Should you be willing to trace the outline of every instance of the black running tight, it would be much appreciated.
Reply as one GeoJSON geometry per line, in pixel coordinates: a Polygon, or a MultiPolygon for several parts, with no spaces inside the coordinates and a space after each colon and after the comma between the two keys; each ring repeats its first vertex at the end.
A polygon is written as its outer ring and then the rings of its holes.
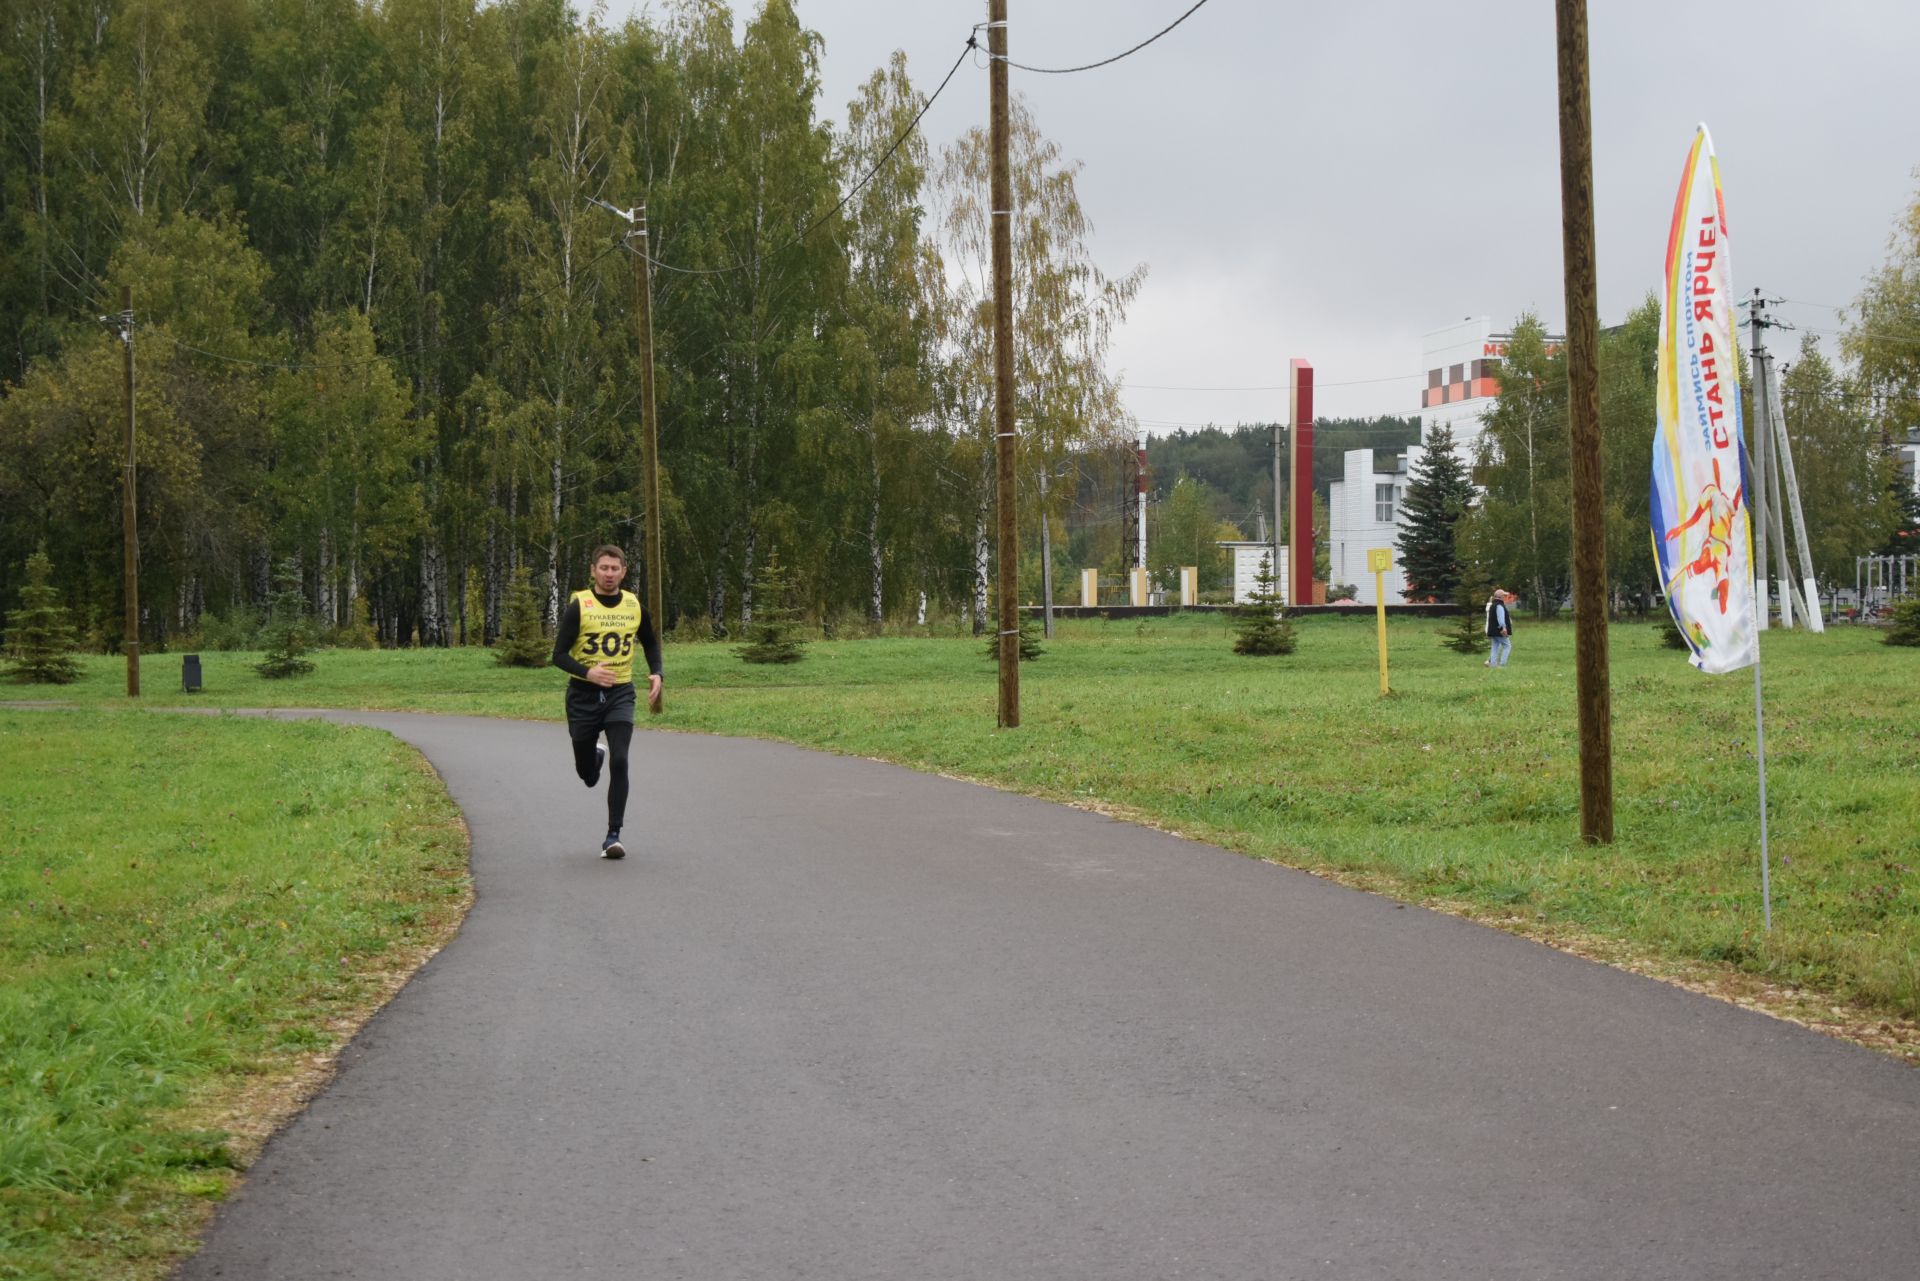
{"type": "MultiPolygon", "coordinates": [[[[622,827],[629,790],[628,758],[633,728],[632,723],[609,721],[603,727],[609,753],[605,765],[608,788],[609,830],[618,830],[622,827]]],[[[598,735],[572,739],[578,776],[584,781],[594,777],[595,751],[598,735]]]]}

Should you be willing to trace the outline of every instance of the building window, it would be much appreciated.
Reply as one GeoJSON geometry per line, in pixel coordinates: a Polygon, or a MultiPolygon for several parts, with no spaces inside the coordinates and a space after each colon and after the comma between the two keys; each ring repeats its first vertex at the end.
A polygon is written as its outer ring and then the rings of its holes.
{"type": "Polygon", "coordinates": [[[1376,484],[1375,523],[1390,524],[1394,521],[1394,485],[1390,484],[1376,484]]]}

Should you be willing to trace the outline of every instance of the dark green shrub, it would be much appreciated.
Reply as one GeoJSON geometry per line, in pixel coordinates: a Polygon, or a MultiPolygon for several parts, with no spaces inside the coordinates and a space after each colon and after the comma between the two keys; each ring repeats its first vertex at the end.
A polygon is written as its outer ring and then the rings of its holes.
{"type": "Polygon", "coordinates": [[[275,575],[275,588],[264,633],[265,657],[254,669],[269,680],[309,674],[315,665],[303,656],[312,646],[314,635],[313,622],[307,614],[297,562],[290,558],[280,562],[275,575]]]}
{"type": "Polygon", "coordinates": [[[7,640],[15,678],[28,683],[65,684],[75,681],[80,673],[74,653],[79,642],[68,608],[61,602],[59,590],[50,585],[53,568],[43,545],[25,561],[27,584],[20,589],[20,607],[10,616],[7,640]]]}
{"type": "Polygon", "coordinates": [[[509,582],[506,606],[502,614],[501,633],[494,645],[495,659],[499,665],[536,668],[549,665],[552,657],[552,642],[546,635],[539,605],[529,572],[524,566],[513,571],[509,582]]]}
{"type": "Polygon", "coordinates": [[[791,590],[787,574],[776,555],[770,555],[754,579],[754,611],[752,621],[745,628],[746,643],[736,648],[735,652],[744,662],[781,664],[799,662],[804,656],[804,642],[800,636],[799,611],[790,604],[791,590]]]}
{"type": "Polygon", "coordinates": [[[1883,639],[1886,644],[1900,646],[1920,646],[1920,598],[1911,598],[1893,602],[1889,611],[1892,621],[1883,639]]]}
{"type": "Polygon", "coordinates": [[[1277,589],[1270,556],[1263,556],[1256,578],[1256,588],[1248,601],[1236,610],[1234,652],[1246,656],[1286,655],[1295,651],[1297,640],[1292,622],[1286,616],[1277,589]]]}

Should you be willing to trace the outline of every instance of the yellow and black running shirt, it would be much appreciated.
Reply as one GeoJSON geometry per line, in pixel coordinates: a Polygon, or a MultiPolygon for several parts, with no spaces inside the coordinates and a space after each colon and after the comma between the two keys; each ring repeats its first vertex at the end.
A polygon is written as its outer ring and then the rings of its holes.
{"type": "Polygon", "coordinates": [[[610,670],[620,683],[631,683],[634,652],[642,625],[643,609],[634,593],[623,590],[616,605],[603,605],[591,589],[575,592],[573,598],[579,612],[579,629],[568,655],[584,668],[602,666],[610,670]]]}

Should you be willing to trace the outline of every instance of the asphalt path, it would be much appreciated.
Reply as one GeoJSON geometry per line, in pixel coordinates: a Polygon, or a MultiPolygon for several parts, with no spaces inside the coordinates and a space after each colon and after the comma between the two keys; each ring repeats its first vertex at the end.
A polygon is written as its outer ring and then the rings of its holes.
{"type": "Polygon", "coordinates": [[[332,1085],[268,1147],[181,1276],[268,1281],[320,1278],[498,1281],[556,1278],[821,1279],[1179,1278],[1908,1278],[1920,1273],[1920,1073],[1874,1053],[1465,922],[1080,811],[884,765],[760,742],[638,733],[626,861],[597,858],[604,799],[575,780],[562,727],[505,721],[350,713],[417,745],[440,772],[469,821],[478,900],[458,936],[355,1038],[332,1085]]]}

